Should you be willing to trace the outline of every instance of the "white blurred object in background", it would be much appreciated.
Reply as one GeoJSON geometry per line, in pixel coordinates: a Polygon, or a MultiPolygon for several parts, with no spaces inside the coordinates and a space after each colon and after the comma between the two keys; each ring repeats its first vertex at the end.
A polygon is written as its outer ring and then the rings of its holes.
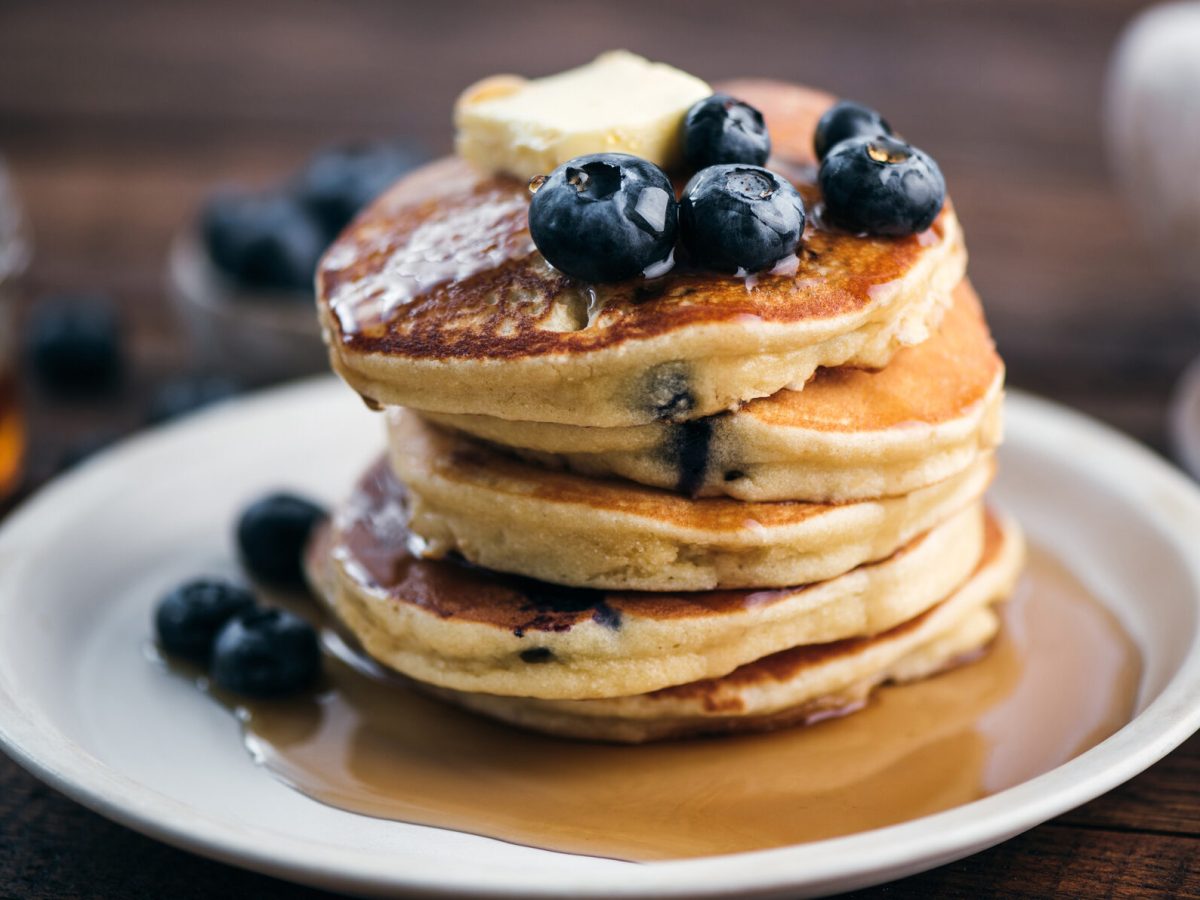
{"type": "Polygon", "coordinates": [[[1126,199],[1149,241],[1180,278],[1200,289],[1200,2],[1183,2],[1154,7],[1139,15],[1124,31],[1110,67],[1107,102],[1107,132],[1111,161],[1126,199]]]}
{"type": "MultiPolygon", "coordinates": [[[[1180,282],[1189,288],[1200,307],[1200,2],[1178,2],[1153,7],[1138,15],[1124,31],[1111,62],[1106,97],[1107,140],[1112,165],[1127,202],[1151,247],[1180,282]]],[[[1182,379],[1171,409],[1171,425],[1177,453],[1194,474],[1200,476],[1200,358],[1182,379]]]]}
{"type": "Polygon", "coordinates": [[[0,159],[0,284],[15,278],[23,271],[29,261],[30,249],[20,205],[3,159],[0,159]]]}

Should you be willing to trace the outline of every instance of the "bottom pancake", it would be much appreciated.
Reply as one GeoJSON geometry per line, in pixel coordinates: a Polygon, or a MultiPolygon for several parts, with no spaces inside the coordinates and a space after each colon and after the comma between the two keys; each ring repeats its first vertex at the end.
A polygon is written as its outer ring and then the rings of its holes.
{"type": "Polygon", "coordinates": [[[798,724],[806,724],[861,709],[879,684],[917,680],[963,663],[988,646],[1000,624],[991,606],[1009,595],[1024,559],[1024,538],[1015,523],[989,514],[984,555],[972,576],[940,604],[879,635],[792,648],[751,662],[720,678],[704,680],[632,696],[586,700],[546,700],[462,692],[421,684],[421,688],[453,704],[525,728],[571,738],[630,743],[704,735],[768,730],[798,724]]]}

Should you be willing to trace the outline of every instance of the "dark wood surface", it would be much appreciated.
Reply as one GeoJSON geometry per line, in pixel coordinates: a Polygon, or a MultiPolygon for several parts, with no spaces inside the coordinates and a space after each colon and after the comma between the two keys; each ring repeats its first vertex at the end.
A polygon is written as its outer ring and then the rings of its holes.
{"type": "MultiPolygon", "coordinates": [[[[449,109],[457,91],[478,77],[500,71],[550,73],[618,45],[667,60],[711,79],[758,74],[807,82],[874,104],[940,159],[966,229],[973,275],[1010,368],[1010,383],[1079,407],[1165,452],[1165,409],[1172,383],[1200,346],[1200,306],[1162,276],[1158,259],[1140,243],[1108,179],[1101,137],[1103,74],[1115,37],[1139,4],[1085,0],[1037,0],[1000,4],[850,0],[834,3],[607,3],[189,2],[14,2],[0,3],[0,152],[9,159],[34,226],[37,251],[20,306],[54,291],[103,290],[117,299],[126,321],[128,376],[117,390],[89,401],[63,401],[25,384],[32,439],[26,494],[83,449],[140,427],[154,386],[192,367],[187,342],[162,295],[163,259],[168,240],[214,183],[230,180],[264,183],[289,171],[321,144],[352,137],[402,135],[437,153],[450,145],[449,109]]],[[[1095,897],[1200,896],[1200,739],[1193,739],[1152,769],[1109,795],[990,851],[917,877],[859,894],[864,897],[1095,897]]],[[[278,897],[316,894],[167,848],[87,812],[0,758],[0,897],[278,897]]]]}

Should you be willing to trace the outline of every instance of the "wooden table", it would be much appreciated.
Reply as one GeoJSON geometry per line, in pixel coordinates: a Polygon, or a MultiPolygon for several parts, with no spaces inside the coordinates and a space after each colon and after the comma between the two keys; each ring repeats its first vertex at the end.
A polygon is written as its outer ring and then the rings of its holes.
{"type": "MultiPolygon", "coordinates": [[[[449,109],[457,91],[479,76],[512,69],[535,74],[566,68],[610,47],[625,46],[714,79],[757,74],[809,82],[876,105],[941,161],[969,238],[972,277],[984,299],[1013,384],[1082,408],[1161,450],[1165,447],[1164,414],[1171,384],[1200,346],[1200,306],[1161,276],[1159,263],[1140,243],[1106,177],[1100,123],[1104,66],[1116,35],[1137,4],[1088,0],[1027,0],[999,5],[863,0],[824,4],[695,2],[686,4],[529,2],[412,4],[377,2],[66,2],[0,5],[0,151],[8,157],[34,224],[38,254],[24,286],[29,299],[52,291],[103,290],[117,298],[127,323],[130,372],[119,391],[87,403],[62,402],[26,386],[33,441],[26,493],[53,473],[79,446],[136,429],[153,386],[190,366],[188,347],[162,296],[162,267],[168,240],[214,183],[229,180],[265,182],[292,169],[319,145],[345,138],[400,134],[438,153],[450,145],[449,109]]],[[[986,853],[859,896],[1200,896],[1200,739],[1195,738],[1152,769],[1109,795],[986,853]]],[[[0,897],[299,896],[311,893],[165,847],[87,812],[0,758],[0,897]]]]}

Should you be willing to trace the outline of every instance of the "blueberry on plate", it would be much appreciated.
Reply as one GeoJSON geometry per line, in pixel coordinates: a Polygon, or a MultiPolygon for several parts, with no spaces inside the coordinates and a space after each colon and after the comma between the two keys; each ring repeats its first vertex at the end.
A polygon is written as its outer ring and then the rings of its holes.
{"type": "Polygon", "coordinates": [[[721,165],[707,168],[696,174],[685,186],[680,204],[680,228],[682,241],[694,264],[717,271],[751,273],[769,269],[796,250],[802,235],[806,219],[802,198],[790,182],[773,172],[759,167],[742,165],[721,165]]]}
{"type": "Polygon", "coordinates": [[[288,493],[276,493],[262,498],[248,506],[242,513],[236,526],[236,537],[243,563],[252,576],[263,582],[282,587],[299,588],[304,586],[303,557],[305,546],[315,526],[328,516],[326,510],[310,500],[288,493]]]}
{"type": "Polygon", "coordinates": [[[253,289],[283,291],[310,291],[317,263],[328,242],[324,229],[297,199],[277,193],[257,194],[222,192],[211,197],[203,210],[201,221],[202,236],[210,257],[217,268],[242,286],[253,289]]]}
{"type": "Polygon", "coordinates": [[[419,161],[418,155],[399,146],[384,142],[365,142],[329,148],[315,155],[291,185],[297,199],[319,222],[331,241],[364,206],[374,199],[419,161]]]}
{"type": "Polygon", "coordinates": [[[26,331],[27,353],[38,380],[53,390],[94,392],[112,386],[120,374],[122,363],[121,325],[116,309],[109,299],[100,295],[65,296],[48,297],[38,303],[31,312],[26,331]]]}
{"type": "Polygon", "coordinates": [[[683,125],[683,140],[685,160],[690,169],[695,171],[712,165],[738,163],[760,166],[765,163],[770,153],[770,139],[762,114],[755,108],[726,94],[717,93],[694,104],[687,113],[683,125]]]}
{"type": "Polygon", "coordinates": [[[877,111],[860,104],[844,100],[836,103],[822,115],[816,127],[814,139],[814,149],[818,160],[823,160],[831,149],[843,140],[855,137],[871,137],[879,135],[892,135],[892,129],[888,123],[877,111]]]}
{"type": "Polygon", "coordinates": [[[155,611],[155,625],[159,644],[169,654],[200,662],[208,662],[217,634],[226,623],[236,615],[255,609],[255,599],[248,590],[226,581],[206,579],[197,579],[176,587],[159,601],[155,611]]]}
{"type": "Polygon", "coordinates": [[[212,655],[211,676],[217,685],[227,690],[250,697],[275,697],[299,691],[311,685],[320,671],[320,652],[318,638],[313,627],[296,615],[280,609],[258,609],[235,616],[226,623],[217,636],[212,655]]]}
{"type": "Polygon", "coordinates": [[[946,192],[944,179],[937,163],[920,149],[883,134],[873,137],[848,139],[835,146],[821,164],[819,176],[827,216],[831,222],[853,232],[894,236],[918,233],[930,227],[943,206],[946,192]]]}
{"type": "Polygon", "coordinates": [[[580,280],[598,283],[624,280],[640,275],[656,275],[669,268],[677,232],[677,204],[670,180],[656,165],[628,154],[602,153],[574,158],[553,171],[548,177],[534,179],[530,188],[535,190],[529,212],[530,231],[535,245],[552,266],[580,280]]]}

